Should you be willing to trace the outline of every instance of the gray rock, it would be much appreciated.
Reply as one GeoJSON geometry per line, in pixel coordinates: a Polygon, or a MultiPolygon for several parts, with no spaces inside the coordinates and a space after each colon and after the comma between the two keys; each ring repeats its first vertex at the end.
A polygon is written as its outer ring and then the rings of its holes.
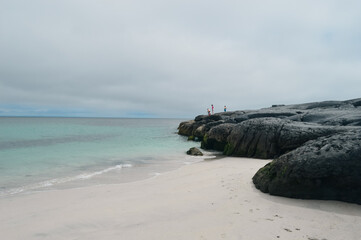
{"type": "Polygon", "coordinates": [[[191,121],[187,121],[181,122],[178,128],[178,133],[179,135],[188,136],[192,136],[194,135],[194,131],[200,126],[204,124],[202,121],[197,122],[193,120],[189,120],[191,121]]]}
{"type": "Polygon", "coordinates": [[[206,132],[206,130],[205,125],[202,125],[198,127],[193,133],[194,136],[201,140],[202,140],[206,132]]]}
{"type": "Polygon", "coordinates": [[[207,132],[214,127],[224,123],[226,121],[222,120],[218,120],[220,121],[212,121],[205,124],[199,125],[194,125],[196,128],[192,131],[192,135],[198,138],[199,139],[203,140],[204,137],[207,132]]]}
{"type": "Polygon", "coordinates": [[[226,141],[228,146],[225,152],[228,155],[232,155],[245,157],[264,158],[262,159],[273,158],[292,150],[300,146],[304,143],[310,140],[315,139],[321,136],[326,136],[338,132],[343,131],[343,129],[307,123],[301,123],[275,118],[260,118],[248,120],[234,126],[226,141]]]}
{"type": "Polygon", "coordinates": [[[267,110],[263,110],[252,113],[247,114],[245,115],[249,118],[247,119],[262,118],[268,117],[279,118],[286,118],[292,116],[297,115],[296,111],[283,111],[279,109],[277,110],[272,109],[272,111],[268,109],[267,110]]]}
{"type": "Polygon", "coordinates": [[[225,123],[229,123],[236,124],[237,123],[234,118],[228,118],[230,119],[226,119],[225,122],[225,123]]]}
{"type": "MultiPolygon", "coordinates": [[[[194,120],[195,120],[195,122],[203,121],[203,123],[207,123],[213,121],[218,121],[223,119],[223,115],[219,114],[215,114],[213,115],[209,115],[211,116],[205,115],[201,115],[197,116],[194,120]]],[[[228,115],[224,115],[225,118],[228,115]]]]}
{"type": "Polygon", "coordinates": [[[198,116],[194,119],[196,122],[206,120],[208,116],[206,115],[200,115],[198,116]]]}
{"type": "Polygon", "coordinates": [[[211,128],[220,124],[224,121],[228,123],[241,123],[250,119],[257,119],[269,117],[290,120],[295,122],[312,123],[316,123],[321,125],[336,126],[361,126],[361,99],[352,99],[354,100],[342,101],[330,101],[292,105],[279,106],[257,110],[247,111],[238,111],[222,113],[218,113],[210,116],[204,115],[197,116],[194,120],[181,123],[179,127],[179,134],[187,136],[194,135],[198,127],[205,125],[205,127],[197,131],[198,138],[202,138],[211,128]]]}
{"type": "Polygon", "coordinates": [[[308,142],[302,146],[276,159],[259,170],[253,178],[254,185],[263,192],[281,196],[297,198],[312,199],[331,199],[357,203],[361,205],[361,130],[350,130],[346,132],[337,133],[333,135],[316,139],[308,142]]]}
{"type": "Polygon", "coordinates": [[[179,123],[179,134],[202,140],[201,147],[208,149],[222,150],[225,155],[260,158],[276,158],[273,162],[258,171],[253,180],[255,184],[261,191],[282,196],[301,198],[330,199],[361,203],[361,124],[361,98],[344,101],[330,101],[309,103],[293,105],[274,105],[270,108],[255,110],[238,111],[215,114],[211,116],[201,115],[190,121],[179,123]]]}
{"type": "Polygon", "coordinates": [[[178,128],[178,134],[180,135],[187,136],[191,136],[193,131],[195,121],[193,120],[189,121],[187,121],[181,122],[178,128]]]}
{"type": "Polygon", "coordinates": [[[209,130],[206,136],[202,142],[202,146],[200,147],[207,149],[213,149],[221,151],[223,151],[225,146],[227,143],[227,139],[231,131],[235,125],[235,124],[228,123],[225,123],[215,126],[209,130]]]}
{"type": "Polygon", "coordinates": [[[357,100],[350,102],[354,107],[360,107],[361,105],[361,100],[357,100]]]}
{"type": "Polygon", "coordinates": [[[244,114],[245,115],[241,115],[234,118],[235,122],[239,123],[250,119],[249,118],[248,116],[244,114]]]}
{"type": "Polygon", "coordinates": [[[203,156],[203,154],[198,148],[194,147],[190,148],[186,153],[189,155],[198,156],[203,156]]]}
{"type": "Polygon", "coordinates": [[[311,122],[320,124],[324,125],[341,126],[361,126],[361,108],[359,107],[361,104],[361,99],[352,99],[354,100],[342,101],[327,101],[323,102],[292,105],[285,106],[284,109],[295,110],[302,112],[302,116],[297,118],[293,117],[288,118],[291,120],[306,122],[311,122]]]}

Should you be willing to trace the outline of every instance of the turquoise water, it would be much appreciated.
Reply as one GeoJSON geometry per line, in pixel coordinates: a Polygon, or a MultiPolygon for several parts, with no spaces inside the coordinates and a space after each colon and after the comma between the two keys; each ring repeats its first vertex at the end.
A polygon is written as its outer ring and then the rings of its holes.
{"type": "Polygon", "coordinates": [[[190,147],[195,146],[195,142],[189,142],[183,137],[176,134],[177,128],[181,120],[177,119],[122,119],[100,118],[21,118],[1,117],[0,125],[0,197],[22,192],[43,190],[61,187],[81,186],[89,184],[95,184],[108,183],[131,180],[134,176],[141,174],[146,177],[168,168],[198,160],[186,156],[185,151],[190,147]]]}

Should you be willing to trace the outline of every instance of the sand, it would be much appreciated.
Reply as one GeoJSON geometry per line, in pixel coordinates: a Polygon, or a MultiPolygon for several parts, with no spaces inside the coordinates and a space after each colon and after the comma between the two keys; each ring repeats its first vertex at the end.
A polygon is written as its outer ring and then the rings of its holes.
{"type": "Polygon", "coordinates": [[[254,188],[251,179],[255,172],[269,161],[262,160],[235,158],[224,158],[219,160],[205,161],[183,167],[150,179],[135,182],[33,193],[26,195],[19,195],[0,199],[0,227],[1,239],[11,240],[16,239],[135,239],[243,239],[247,240],[286,239],[330,239],[361,240],[361,205],[330,201],[300,200],[277,197],[264,194],[254,188]]]}

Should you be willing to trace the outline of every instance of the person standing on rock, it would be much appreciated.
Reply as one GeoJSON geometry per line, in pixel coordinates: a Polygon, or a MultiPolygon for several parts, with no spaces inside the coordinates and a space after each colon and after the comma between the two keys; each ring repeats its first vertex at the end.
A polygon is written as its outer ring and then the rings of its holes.
{"type": "Polygon", "coordinates": [[[227,107],[225,105],[224,107],[224,112],[228,111],[227,110],[227,107]]]}
{"type": "Polygon", "coordinates": [[[208,116],[211,116],[211,113],[209,108],[207,108],[208,116]]]}
{"type": "Polygon", "coordinates": [[[212,114],[214,114],[214,108],[213,104],[211,104],[212,110],[212,114]]]}

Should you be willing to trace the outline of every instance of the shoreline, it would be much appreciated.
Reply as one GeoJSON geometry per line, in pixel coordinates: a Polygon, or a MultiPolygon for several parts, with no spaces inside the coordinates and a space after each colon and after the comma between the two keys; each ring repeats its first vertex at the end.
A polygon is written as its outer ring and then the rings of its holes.
{"type": "Polygon", "coordinates": [[[181,168],[163,173],[158,176],[133,182],[40,192],[0,199],[0,230],[4,239],[120,239],[270,239],[351,239],[358,239],[361,220],[361,205],[332,201],[290,199],[268,195],[261,192],[254,187],[252,180],[254,173],[270,161],[254,159],[226,157],[224,158],[205,161],[183,166],[181,168]]]}
{"type": "Polygon", "coordinates": [[[119,184],[145,180],[164,173],[178,169],[185,165],[192,164],[202,161],[206,158],[215,158],[216,156],[210,151],[204,151],[206,156],[200,157],[183,155],[167,157],[172,160],[167,160],[163,157],[161,157],[156,160],[148,160],[143,163],[138,162],[113,165],[108,166],[104,168],[92,169],[85,171],[59,177],[46,179],[37,182],[33,182],[6,189],[0,191],[0,199],[19,195],[58,190],[62,190],[76,188],[80,188],[92,186],[114,184],[119,184]]]}

